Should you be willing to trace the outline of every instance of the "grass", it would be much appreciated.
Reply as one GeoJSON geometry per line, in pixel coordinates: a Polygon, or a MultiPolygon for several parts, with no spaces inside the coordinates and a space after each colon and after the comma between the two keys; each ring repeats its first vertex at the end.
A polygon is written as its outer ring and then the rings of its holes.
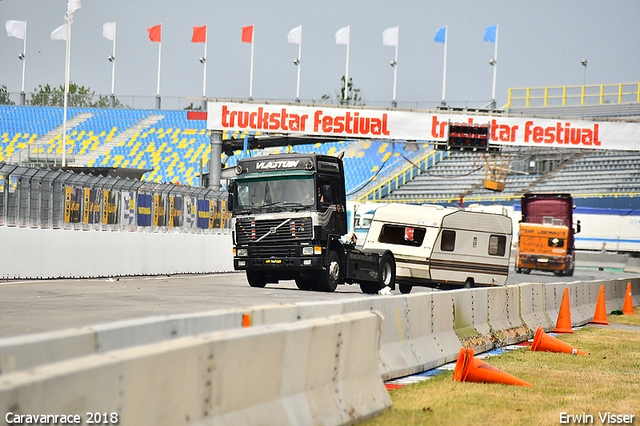
{"type": "MultiPolygon", "coordinates": [[[[367,426],[382,425],[484,425],[489,424],[512,425],[559,425],[561,413],[572,415],[593,415],[593,421],[583,422],[589,424],[601,424],[599,413],[634,415],[633,424],[640,425],[640,331],[590,327],[586,326],[573,334],[562,335],[558,338],[590,354],[585,356],[543,352],[533,352],[527,347],[509,352],[503,355],[486,359],[488,364],[531,383],[534,387],[526,387],[452,381],[452,372],[446,372],[429,380],[389,392],[394,404],[392,409],[362,424],[367,426]]],[[[637,316],[608,315],[608,322],[640,326],[640,308],[636,307],[637,316]]]]}

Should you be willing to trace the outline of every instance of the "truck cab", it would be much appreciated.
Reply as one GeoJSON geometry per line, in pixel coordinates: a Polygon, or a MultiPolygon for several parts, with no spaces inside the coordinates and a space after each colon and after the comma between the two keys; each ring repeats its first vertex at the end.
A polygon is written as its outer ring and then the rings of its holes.
{"type": "Polygon", "coordinates": [[[229,187],[229,206],[233,219],[234,257],[234,269],[245,271],[250,285],[254,287],[263,287],[268,283],[276,283],[280,280],[295,280],[297,287],[306,290],[334,291],[338,284],[359,282],[365,292],[378,291],[384,285],[395,284],[395,266],[392,253],[386,256],[391,258],[382,272],[379,253],[365,253],[355,249],[354,245],[343,242],[340,238],[347,233],[346,197],[344,183],[344,173],[342,160],[336,157],[313,154],[289,153],[248,158],[239,160],[229,187]],[[379,275],[385,271],[385,278],[379,275]]]}

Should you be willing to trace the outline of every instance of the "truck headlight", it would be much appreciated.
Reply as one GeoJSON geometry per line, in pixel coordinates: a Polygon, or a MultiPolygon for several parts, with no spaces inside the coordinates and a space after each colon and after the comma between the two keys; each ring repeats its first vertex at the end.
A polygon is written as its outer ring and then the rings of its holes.
{"type": "Polygon", "coordinates": [[[302,254],[305,255],[313,255],[314,253],[314,247],[308,246],[302,248],[302,254]]]}
{"type": "Polygon", "coordinates": [[[245,248],[239,248],[241,249],[237,249],[237,256],[240,257],[244,257],[248,256],[248,250],[245,248]]]}

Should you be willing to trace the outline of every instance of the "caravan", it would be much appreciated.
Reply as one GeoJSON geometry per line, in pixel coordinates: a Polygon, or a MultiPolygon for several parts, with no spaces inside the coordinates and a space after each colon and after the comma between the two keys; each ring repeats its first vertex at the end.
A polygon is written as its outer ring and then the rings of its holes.
{"type": "Polygon", "coordinates": [[[396,279],[402,293],[409,293],[414,286],[443,287],[441,288],[504,285],[508,276],[512,234],[512,221],[507,215],[468,211],[433,205],[416,205],[390,204],[376,209],[363,249],[387,249],[393,252],[396,262],[396,279]]]}

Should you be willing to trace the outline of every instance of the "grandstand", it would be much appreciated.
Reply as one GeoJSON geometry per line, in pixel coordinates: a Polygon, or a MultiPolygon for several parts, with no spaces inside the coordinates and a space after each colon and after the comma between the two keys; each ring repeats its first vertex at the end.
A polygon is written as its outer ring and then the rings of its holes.
{"type": "MultiPolygon", "coordinates": [[[[142,176],[145,181],[179,183],[198,186],[201,169],[207,172],[210,149],[210,137],[206,127],[206,121],[187,120],[187,111],[73,108],[68,109],[67,149],[67,165],[75,166],[137,168],[153,170],[142,176]]],[[[63,109],[54,107],[32,107],[0,106],[0,161],[45,165],[61,162],[63,109]]],[[[367,141],[354,143],[340,142],[295,146],[295,152],[314,152],[331,155],[345,151],[344,163],[348,172],[347,191],[352,191],[363,185],[380,172],[384,165],[399,160],[399,153],[392,143],[367,141]]],[[[259,155],[258,150],[248,152],[237,151],[233,156],[220,158],[227,168],[234,166],[238,159],[250,155],[259,155]]],[[[243,137],[237,132],[226,132],[222,138],[243,137]]],[[[283,147],[272,152],[291,151],[293,147],[283,147]]]]}
{"type": "MultiPolygon", "coordinates": [[[[407,203],[427,203],[458,204],[461,198],[467,203],[513,203],[526,192],[571,192],[579,205],[598,207],[637,207],[640,190],[640,152],[565,150],[561,153],[527,148],[511,148],[501,153],[510,158],[511,167],[502,192],[485,189],[484,184],[488,153],[452,151],[442,152],[436,159],[432,146],[423,141],[418,152],[405,151],[402,143],[362,140],[270,148],[266,150],[237,151],[231,156],[222,155],[221,161],[225,167],[233,167],[239,158],[273,152],[314,152],[331,155],[344,151],[347,194],[361,201],[395,201],[407,203]],[[430,158],[428,162],[420,163],[420,158],[430,158]]],[[[70,108],[68,112],[66,157],[68,166],[108,167],[148,169],[141,180],[160,183],[179,183],[197,187],[201,172],[208,173],[210,138],[205,121],[187,119],[187,111],[78,108],[70,108]]],[[[0,106],[0,162],[46,165],[61,164],[63,109],[58,107],[0,106]]],[[[238,132],[225,132],[223,139],[244,137],[238,132]]],[[[510,111],[523,114],[525,109],[510,111]]]]}

